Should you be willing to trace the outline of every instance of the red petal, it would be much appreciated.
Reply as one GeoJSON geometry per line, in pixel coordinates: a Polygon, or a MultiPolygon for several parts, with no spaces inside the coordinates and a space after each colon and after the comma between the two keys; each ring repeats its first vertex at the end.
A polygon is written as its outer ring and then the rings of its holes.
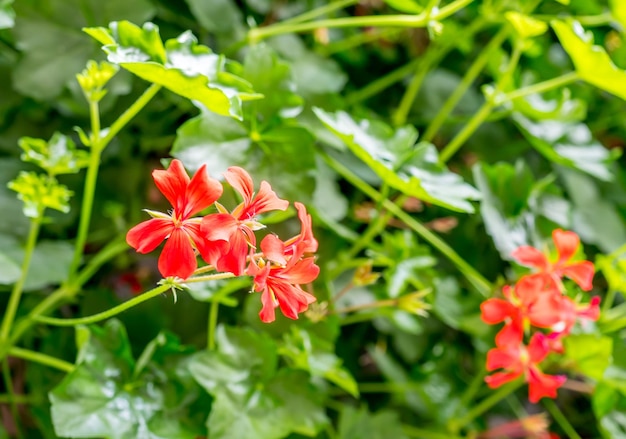
{"type": "Polygon", "coordinates": [[[262,308],[259,314],[261,320],[265,323],[272,323],[275,319],[275,307],[277,306],[272,295],[269,290],[265,290],[261,296],[262,308]]]}
{"type": "Polygon", "coordinates": [[[533,326],[545,328],[549,328],[556,324],[560,321],[560,314],[562,310],[564,296],[556,292],[543,292],[542,294],[538,295],[535,301],[528,305],[527,316],[533,326]]]}
{"type": "Polygon", "coordinates": [[[286,210],[289,204],[287,200],[280,199],[270,186],[266,181],[262,181],[260,187],[259,191],[252,201],[251,203],[246,203],[243,210],[239,216],[240,219],[249,219],[254,217],[259,214],[273,210],[286,210]]]}
{"type": "Polygon", "coordinates": [[[498,372],[491,375],[485,377],[485,381],[490,388],[496,388],[506,383],[514,380],[518,378],[522,373],[521,371],[517,372],[498,372]]]}
{"type": "Polygon", "coordinates": [[[223,174],[228,183],[242,195],[245,205],[249,205],[252,199],[254,188],[252,179],[248,173],[242,168],[234,166],[229,168],[223,174]]]}
{"type": "Polygon", "coordinates": [[[589,261],[581,261],[569,264],[559,270],[561,275],[568,277],[578,284],[584,291],[590,291],[593,287],[592,283],[595,271],[594,264],[589,261]]]}
{"type": "Polygon", "coordinates": [[[318,242],[314,237],[312,231],[312,223],[311,216],[307,212],[306,207],[301,203],[295,201],[294,206],[296,207],[301,224],[301,230],[300,237],[301,245],[304,247],[302,251],[305,253],[313,253],[317,251],[318,247],[318,242]]]}
{"type": "Polygon", "coordinates": [[[181,216],[185,219],[208,207],[222,196],[223,188],[220,182],[210,177],[206,169],[206,165],[202,165],[197,171],[186,188],[185,195],[185,206],[181,216]]]}
{"type": "Polygon", "coordinates": [[[139,253],[147,253],[152,251],[171,233],[174,228],[173,222],[169,219],[161,218],[155,218],[145,221],[135,226],[128,231],[126,238],[127,243],[139,253]]]}
{"type": "Polygon", "coordinates": [[[285,316],[291,319],[298,319],[298,314],[305,311],[310,303],[313,303],[316,299],[315,297],[305,292],[298,287],[281,282],[272,282],[271,289],[275,294],[282,312],[285,316]]]}
{"type": "Polygon", "coordinates": [[[228,241],[221,240],[211,241],[207,240],[205,235],[202,232],[202,226],[198,223],[186,223],[184,227],[185,230],[191,238],[203,259],[209,264],[215,265],[220,257],[228,251],[229,245],[228,241]]]}
{"type": "Polygon", "coordinates": [[[276,275],[292,284],[304,284],[312,282],[317,278],[320,270],[318,266],[314,264],[314,257],[299,260],[293,265],[283,270],[277,271],[276,275]]]}
{"type": "Polygon", "coordinates": [[[262,251],[265,258],[282,265],[284,265],[287,263],[287,259],[285,257],[285,245],[277,236],[270,234],[265,236],[261,242],[260,246],[262,251]]]}
{"type": "Polygon", "coordinates": [[[578,317],[594,321],[598,320],[600,314],[600,310],[599,305],[601,300],[599,296],[593,296],[589,304],[578,308],[577,313],[578,317]]]}
{"type": "Polygon", "coordinates": [[[532,403],[537,403],[541,398],[545,397],[556,398],[557,394],[557,389],[562,386],[566,379],[566,377],[561,375],[547,375],[542,372],[535,366],[530,366],[527,381],[528,379],[529,389],[529,401],[532,403]]]}
{"type": "Polygon", "coordinates": [[[216,268],[220,271],[232,272],[235,276],[239,276],[244,273],[246,267],[247,257],[250,253],[247,235],[239,228],[235,233],[231,235],[229,240],[230,246],[229,250],[220,257],[216,264],[216,268]]]}
{"type": "Polygon", "coordinates": [[[202,234],[204,234],[206,239],[210,241],[229,241],[231,236],[236,233],[239,227],[239,222],[236,218],[229,214],[220,213],[216,213],[205,216],[202,220],[201,227],[202,234]]]}
{"type": "Polygon", "coordinates": [[[493,298],[485,301],[480,305],[481,313],[481,317],[484,322],[488,324],[494,324],[502,322],[508,317],[512,317],[518,314],[518,309],[509,302],[502,299],[493,298]]]}
{"type": "Polygon", "coordinates": [[[561,229],[557,229],[553,231],[552,235],[557,251],[559,255],[559,261],[562,262],[566,261],[572,258],[576,251],[580,243],[580,239],[576,233],[571,231],[565,231],[561,229]]]}
{"type": "Polygon", "coordinates": [[[550,348],[547,337],[542,333],[536,332],[532,336],[527,349],[528,351],[530,362],[534,363],[538,363],[544,360],[550,351],[550,348]]]}
{"type": "Polygon", "coordinates": [[[174,208],[176,213],[180,213],[184,211],[185,203],[185,192],[190,180],[180,160],[174,159],[167,170],[153,170],[152,175],[155,183],[158,188],[168,200],[174,208]]]}
{"type": "Polygon", "coordinates": [[[521,367],[520,354],[519,346],[515,347],[508,346],[503,348],[493,348],[488,351],[486,365],[487,370],[490,371],[501,368],[512,370],[515,370],[521,367]]]}
{"type": "Polygon", "coordinates": [[[189,237],[181,228],[176,228],[171,234],[164,247],[158,262],[158,267],[161,274],[165,277],[175,276],[182,279],[186,279],[191,276],[197,267],[197,260],[189,237]]]}
{"type": "Polygon", "coordinates": [[[533,247],[529,246],[521,246],[512,252],[511,256],[521,264],[527,266],[536,268],[542,270],[547,270],[550,265],[548,260],[544,254],[537,249],[533,247]]]}
{"type": "Polygon", "coordinates": [[[495,338],[496,346],[501,347],[518,346],[522,342],[523,338],[523,329],[521,319],[517,318],[506,324],[501,329],[497,334],[495,338]]]}

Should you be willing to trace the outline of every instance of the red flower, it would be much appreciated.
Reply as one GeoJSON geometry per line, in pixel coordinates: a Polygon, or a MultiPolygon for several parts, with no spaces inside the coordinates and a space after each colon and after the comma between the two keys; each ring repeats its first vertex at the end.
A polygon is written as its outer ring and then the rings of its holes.
{"type": "Polygon", "coordinates": [[[528,246],[523,246],[513,251],[512,256],[519,262],[524,265],[536,268],[538,271],[537,275],[550,279],[557,285],[561,285],[560,278],[564,276],[568,277],[578,284],[583,290],[588,291],[592,289],[592,281],[594,274],[594,266],[592,262],[588,261],[571,261],[580,243],[580,239],[576,233],[559,229],[555,229],[552,234],[554,243],[558,253],[558,259],[555,263],[550,262],[546,256],[536,248],[528,246]]]}
{"type": "Polygon", "coordinates": [[[256,215],[273,210],[285,210],[288,206],[288,201],[280,199],[265,180],[261,182],[259,191],[255,196],[253,182],[250,176],[244,169],[237,167],[231,167],[223,174],[230,185],[242,195],[244,201],[236,207],[232,213],[228,213],[224,208],[218,205],[219,213],[206,216],[202,221],[201,229],[212,247],[212,252],[207,262],[215,266],[218,270],[231,272],[237,276],[241,275],[245,270],[247,257],[256,246],[256,239],[254,231],[265,227],[255,220],[256,215]]]}
{"type": "Polygon", "coordinates": [[[252,261],[246,273],[254,277],[254,290],[262,292],[261,301],[263,306],[259,314],[262,321],[268,323],[275,320],[275,308],[279,307],[285,316],[292,319],[297,319],[299,314],[307,309],[309,304],[317,301],[314,296],[302,290],[300,284],[309,283],[316,279],[319,273],[319,267],[315,265],[313,257],[301,258],[303,251],[290,255],[286,255],[287,246],[274,235],[267,235],[261,242],[261,249],[268,260],[252,261]]]}
{"type": "Polygon", "coordinates": [[[545,328],[549,328],[556,324],[560,321],[560,311],[563,297],[559,291],[553,288],[551,283],[547,284],[543,278],[531,276],[524,276],[519,280],[514,289],[507,285],[502,289],[506,300],[496,298],[488,299],[481,304],[481,319],[488,324],[495,324],[505,321],[505,326],[496,337],[496,344],[508,344],[509,337],[517,338],[517,333],[522,334],[530,325],[545,328]]]}
{"type": "Polygon", "coordinates": [[[167,170],[155,170],[152,174],[156,185],[173,207],[171,214],[151,211],[146,211],[154,218],[141,223],[129,230],[126,239],[128,244],[140,253],[148,253],[155,249],[162,241],[168,239],[159,258],[158,265],[160,273],[165,277],[175,276],[184,279],[188,278],[197,267],[196,249],[206,260],[209,256],[209,249],[206,242],[201,233],[201,218],[191,218],[195,214],[211,205],[221,196],[223,189],[219,181],[210,178],[204,165],[196,172],[191,180],[187,174],[181,162],[175,159],[167,170]]]}
{"type": "Polygon", "coordinates": [[[487,355],[487,370],[492,371],[500,368],[504,370],[485,377],[485,382],[492,388],[496,388],[523,375],[529,386],[529,402],[536,403],[543,397],[555,398],[557,390],[566,380],[565,376],[557,376],[544,374],[537,365],[550,353],[550,348],[545,335],[541,333],[535,333],[531,338],[528,346],[523,345],[521,334],[517,340],[508,344],[499,346],[490,350],[487,355]]]}

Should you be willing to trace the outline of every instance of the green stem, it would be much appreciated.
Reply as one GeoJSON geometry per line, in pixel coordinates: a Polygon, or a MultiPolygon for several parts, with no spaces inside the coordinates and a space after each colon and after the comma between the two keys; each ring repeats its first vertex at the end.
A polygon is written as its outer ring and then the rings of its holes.
{"type": "Polygon", "coordinates": [[[98,322],[112,317],[137,305],[153,298],[167,291],[172,288],[171,285],[161,285],[142,294],[105,311],[92,315],[84,317],[67,319],[57,318],[40,315],[33,315],[32,319],[38,322],[55,326],[72,326],[89,324],[98,322]]]}
{"type": "Polygon", "coordinates": [[[581,436],[576,432],[574,428],[564,415],[560,410],[553,400],[545,397],[542,401],[543,406],[546,408],[553,418],[559,425],[570,439],[581,439],[581,436]]]}
{"type": "Polygon", "coordinates": [[[14,390],[11,373],[7,359],[4,359],[2,366],[3,379],[5,383],[5,388],[6,388],[10,406],[11,415],[13,419],[16,430],[16,435],[19,439],[24,438],[20,426],[20,418],[18,409],[17,404],[16,396],[14,390]]]}
{"type": "Polygon", "coordinates": [[[131,119],[135,117],[148,103],[160,90],[163,86],[156,84],[151,84],[137,100],[123,113],[113,122],[105,135],[101,140],[101,144],[102,148],[106,147],[111,140],[117,135],[117,133],[129,123],[131,119]]]}
{"type": "Polygon", "coordinates": [[[474,398],[478,392],[481,388],[485,377],[487,373],[486,369],[483,368],[480,373],[478,373],[475,375],[463,394],[460,399],[459,407],[469,407],[474,398]]]}
{"type": "Polygon", "coordinates": [[[393,37],[403,30],[393,28],[391,29],[376,30],[368,33],[360,32],[349,36],[341,40],[331,42],[327,44],[316,47],[316,52],[324,57],[328,57],[336,53],[343,52],[368,43],[387,37],[393,37]]]}
{"type": "Polygon", "coordinates": [[[407,27],[411,28],[420,27],[425,27],[431,20],[436,21],[442,20],[456,12],[474,1],[475,0],[457,0],[440,9],[434,15],[427,11],[417,15],[386,15],[355,17],[346,17],[331,19],[326,19],[308,22],[298,23],[279,23],[262,28],[256,28],[249,30],[247,38],[248,42],[254,43],[273,36],[289,33],[297,33],[311,31],[320,28],[372,27],[378,27],[382,26],[393,27],[407,27]]]}
{"type": "Polygon", "coordinates": [[[380,193],[365,182],[348,168],[323,152],[320,152],[322,156],[331,167],[359,190],[364,193],[377,202],[382,202],[383,207],[392,213],[453,263],[476,289],[479,293],[485,297],[489,297],[491,293],[492,289],[490,282],[483,277],[479,272],[470,265],[451,248],[448,244],[403,210],[388,199],[383,199],[380,193]]]}
{"type": "Polygon", "coordinates": [[[16,347],[11,347],[8,353],[11,356],[34,362],[51,367],[58,370],[69,373],[73,371],[75,367],[74,364],[68,362],[45,354],[29,350],[16,347]]]}
{"type": "Polygon", "coordinates": [[[419,58],[417,58],[382,77],[371,82],[364,87],[347,95],[345,100],[347,106],[352,106],[369,98],[379,93],[394,84],[400,81],[416,69],[416,67],[423,61],[419,58]]]}
{"type": "Polygon", "coordinates": [[[463,145],[469,138],[482,124],[490,114],[492,110],[496,105],[496,100],[501,91],[506,88],[511,77],[520,59],[522,52],[522,44],[516,44],[514,48],[508,64],[506,70],[496,84],[491,98],[488,99],[464,127],[450,142],[441,152],[440,157],[440,162],[444,163],[452,157],[463,145]]]}
{"type": "MultiPolygon", "coordinates": [[[[427,74],[431,69],[431,67],[437,64],[442,60],[444,56],[452,50],[456,42],[456,39],[447,39],[444,43],[436,46],[429,50],[423,58],[422,56],[422,62],[418,65],[418,69],[406,90],[395,113],[393,114],[392,118],[394,126],[399,126],[405,123],[411,108],[416,97],[427,74]]],[[[467,27],[464,34],[466,38],[471,39],[473,35],[485,25],[485,19],[478,19],[473,21],[471,25],[467,27]]]]}
{"type": "Polygon", "coordinates": [[[578,72],[571,72],[566,74],[522,88],[516,90],[506,94],[503,97],[504,100],[510,101],[515,99],[533,94],[545,92],[553,89],[558,88],[576,81],[580,79],[578,72]]]}
{"type": "Polygon", "coordinates": [[[227,272],[218,273],[202,276],[198,276],[189,278],[184,281],[186,283],[192,283],[208,281],[215,280],[219,280],[237,277],[233,273],[227,272]]]}
{"type": "Polygon", "coordinates": [[[99,105],[97,101],[90,101],[89,103],[91,122],[91,136],[90,141],[91,152],[85,180],[84,190],[77,236],[75,244],[74,254],[67,279],[71,282],[75,275],[81,262],[89,229],[97,179],[100,163],[100,159],[103,148],[101,146],[101,132],[99,112],[99,105]]]}
{"type": "Polygon", "coordinates": [[[608,312],[611,308],[615,299],[617,292],[618,291],[614,288],[609,288],[605,297],[603,301],[601,309],[601,313],[604,314],[608,312]]]}
{"type": "Polygon", "coordinates": [[[519,379],[501,387],[496,391],[469,410],[465,415],[459,419],[450,422],[450,430],[455,434],[462,428],[473,421],[476,418],[482,414],[516,390],[523,384],[523,379],[519,379]]]}
{"type": "Polygon", "coordinates": [[[459,84],[444,104],[430,123],[423,135],[421,140],[429,142],[432,140],[452,111],[456,106],[483,69],[491,57],[492,53],[500,47],[508,35],[508,28],[502,28],[490,41],[484,49],[480,53],[469,68],[459,84]]]}
{"type": "Polygon", "coordinates": [[[15,403],[19,405],[28,404],[41,404],[44,400],[43,396],[28,394],[30,395],[17,394],[13,395],[7,394],[0,394],[0,404],[7,404],[11,402],[12,399],[15,403]]]}
{"type": "Polygon", "coordinates": [[[30,266],[32,255],[34,251],[42,220],[43,216],[43,209],[37,217],[32,219],[24,253],[24,258],[22,264],[20,277],[13,287],[5,313],[2,321],[2,325],[0,329],[0,341],[6,342],[9,336],[19,305],[24,286],[30,266]]]}
{"type": "MultiPolygon", "coordinates": [[[[615,21],[612,13],[609,12],[601,14],[596,15],[578,16],[569,16],[568,19],[577,21],[581,24],[586,27],[603,26],[610,24],[615,21]]],[[[548,15],[538,14],[533,16],[535,19],[548,22],[552,20],[559,20],[564,18],[558,15],[548,15]]]]}
{"type": "Polygon", "coordinates": [[[430,431],[415,427],[407,424],[403,424],[402,427],[403,431],[409,436],[421,439],[466,439],[462,437],[455,435],[451,435],[448,433],[442,433],[430,431]]]}
{"type": "Polygon", "coordinates": [[[215,349],[215,335],[218,318],[219,300],[212,300],[210,306],[207,334],[207,348],[211,351],[215,349]]]}
{"type": "Polygon", "coordinates": [[[293,17],[289,19],[281,21],[280,25],[289,24],[293,24],[298,23],[305,22],[330,13],[336,10],[343,9],[352,5],[357,4],[360,0],[341,0],[332,2],[327,5],[317,8],[299,15],[293,17]]]}

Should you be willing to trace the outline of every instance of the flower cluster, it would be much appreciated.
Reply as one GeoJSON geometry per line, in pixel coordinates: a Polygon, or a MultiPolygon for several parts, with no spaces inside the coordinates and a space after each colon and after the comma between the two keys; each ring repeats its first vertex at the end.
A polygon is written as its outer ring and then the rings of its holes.
{"type": "Polygon", "coordinates": [[[168,170],[155,170],[152,174],[157,187],[172,205],[172,210],[168,213],[145,210],[153,218],[130,229],[126,238],[129,245],[142,254],[155,250],[165,239],[165,244],[158,261],[159,272],[165,277],[176,277],[184,280],[192,276],[198,267],[197,254],[206,262],[220,272],[231,273],[235,276],[248,275],[254,277],[254,290],[262,293],[261,299],[263,306],[259,316],[265,323],[275,320],[275,308],[279,307],[285,316],[294,319],[316,300],[314,296],[302,290],[300,285],[312,282],[319,275],[319,268],[314,262],[313,254],[317,249],[318,244],[312,233],[311,217],[301,203],[294,203],[301,223],[301,233],[283,243],[276,235],[267,234],[260,243],[261,252],[257,252],[256,231],[266,227],[257,220],[257,215],[275,210],[286,210],[290,202],[279,198],[266,181],[262,181],[259,190],[255,194],[252,178],[243,168],[231,167],[224,174],[225,180],[242,196],[243,201],[230,212],[217,201],[223,193],[223,186],[219,181],[210,177],[204,164],[191,179],[179,160],[173,160],[168,170]],[[199,217],[193,216],[214,204],[218,212],[199,217]]]}
{"type": "Polygon", "coordinates": [[[561,375],[550,375],[543,373],[539,365],[550,353],[562,354],[564,350],[562,340],[569,334],[578,320],[598,320],[600,297],[594,297],[586,304],[579,303],[567,295],[561,278],[568,277],[584,291],[591,291],[594,267],[590,261],[572,261],[580,243],[579,237],[573,232],[558,229],[553,232],[553,239],[559,258],[553,263],[538,249],[523,245],[511,254],[519,263],[534,268],[533,273],[520,278],[514,286],[504,286],[503,291],[504,298],[491,298],[481,304],[481,319],[489,325],[504,322],[504,326],[495,337],[496,346],[487,353],[487,371],[501,370],[486,377],[485,381],[493,389],[522,376],[529,385],[529,400],[535,404],[543,397],[556,397],[557,390],[567,379],[561,375]],[[524,343],[525,336],[529,336],[528,344],[524,343]]]}

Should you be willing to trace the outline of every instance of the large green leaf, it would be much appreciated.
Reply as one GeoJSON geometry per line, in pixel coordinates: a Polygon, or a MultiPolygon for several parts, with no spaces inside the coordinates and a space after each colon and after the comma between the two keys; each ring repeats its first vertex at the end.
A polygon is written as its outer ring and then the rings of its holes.
{"type": "Polygon", "coordinates": [[[315,159],[312,136],[306,129],[299,126],[285,124],[270,128],[266,131],[254,135],[244,123],[204,111],[200,115],[184,123],[179,129],[171,153],[175,157],[183,161],[188,169],[194,170],[206,163],[211,175],[218,176],[229,167],[235,165],[245,168],[254,178],[257,183],[264,179],[270,182],[280,196],[293,198],[306,203],[311,197],[315,188],[315,180],[313,173],[315,166],[315,159]]]}
{"type": "Polygon", "coordinates": [[[626,392],[617,385],[608,381],[602,381],[597,384],[592,397],[592,406],[595,414],[598,420],[599,429],[604,439],[626,439],[626,392]]]}
{"type": "Polygon", "coordinates": [[[607,181],[612,180],[613,176],[608,166],[619,157],[619,151],[615,149],[611,151],[607,150],[601,143],[594,139],[590,130],[586,124],[582,123],[547,120],[535,122],[519,114],[514,114],[513,119],[520,130],[532,146],[547,159],[557,164],[577,169],[587,173],[599,179],[607,181]]]}
{"type": "Polygon", "coordinates": [[[189,428],[181,419],[185,413],[185,408],[198,393],[191,378],[180,375],[185,369],[180,362],[187,350],[180,347],[178,341],[172,336],[160,335],[148,348],[136,366],[125,330],[119,321],[111,320],[103,327],[78,327],[76,337],[79,350],[76,367],[50,394],[52,418],[56,434],[62,437],[96,437],[101,436],[117,439],[135,438],[162,439],[174,437],[183,439],[196,437],[200,432],[189,428]]]}
{"type": "Polygon", "coordinates": [[[619,69],[612,61],[603,47],[593,44],[593,37],[590,33],[586,33],[581,25],[576,21],[553,20],[551,24],[559,39],[564,49],[570,56],[581,79],[603,90],[626,100],[626,71],[619,69]]]}
{"type": "Polygon", "coordinates": [[[14,4],[16,19],[14,30],[17,45],[23,55],[13,73],[13,85],[20,93],[39,99],[52,99],[59,95],[66,84],[71,81],[75,81],[75,75],[83,69],[87,60],[96,55],[92,42],[80,31],[83,26],[103,25],[111,21],[123,19],[142,22],[151,18],[156,11],[149,0],[128,1],[124,0],[108,0],[104,2],[97,0],[49,0],[43,6],[40,0],[21,0],[14,4]]]}
{"type": "Polygon", "coordinates": [[[315,113],[325,125],[347,145],[354,154],[371,168],[386,183],[404,193],[428,202],[454,210],[473,213],[474,209],[469,200],[477,200],[480,195],[476,189],[464,182],[460,176],[447,170],[445,166],[440,164],[436,148],[428,143],[415,144],[417,133],[413,127],[408,126],[399,128],[395,131],[382,122],[369,120],[357,122],[345,112],[328,113],[316,107],[315,113]]]}
{"type": "Polygon", "coordinates": [[[398,417],[398,414],[392,411],[381,411],[372,415],[365,407],[355,409],[347,405],[342,409],[339,421],[337,439],[354,439],[358,438],[379,439],[386,439],[390,438],[399,439],[406,439],[407,437],[403,430],[398,417]]]}
{"type": "Polygon", "coordinates": [[[293,326],[291,332],[284,335],[284,343],[281,347],[280,354],[289,359],[292,367],[304,370],[315,376],[319,376],[323,377],[349,393],[355,397],[359,395],[357,384],[353,377],[342,365],[342,361],[338,358],[334,352],[334,346],[330,343],[314,335],[303,329],[293,326]]]}
{"type": "Polygon", "coordinates": [[[216,439],[254,439],[259,438],[276,439],[284,437],[292,431],[314,437],[327,421],[321,406],[321,395],[312,388],[307,375],[296,371],[277,371],[276,345],[266,334],[254,332],[248,329],[227,328],[219,326],[217,336],[217,350],[201,352],[194,357],[189,367],[194,378],[215,398],[207,422],[210,437],[216,439]]]}
{"type": "Polygon", "coordinates": [[[145,23],[142,28],[128,21],[112,22],[108,28],[87,28],[83,30],[102,44],[110,62],[117,64],[145,80],[163,86],[184,97],[198,101],[210,110],[222,115],[242,118],[241,104],[243,100],[257,99],[261,96],[254,93],[249,83],[232,72],[241,69],[238,65],[212,52],[208,47],[198,44],[196,39],[188,30],[177,38],[168,40],[163,44],[157,26],[152,23],[145,23]]]}
{"type": "Polygon", "coordinates": [[[581,373],[596,380],[601,380],[605,370],[611,362],[611,356],[613,345],[613,340],[609,337],[590,334],[577,334],[570,335],[564,339],[565,353],[567,359],[571,360],[573,368],[576,372],[581,373]]]}
{"type": "Polygon", "coordinates": [[[0,284],[11,284],[15,282],[19,279],[21,272],[20,266],[3,253],[0,251],[0,284]]]}

